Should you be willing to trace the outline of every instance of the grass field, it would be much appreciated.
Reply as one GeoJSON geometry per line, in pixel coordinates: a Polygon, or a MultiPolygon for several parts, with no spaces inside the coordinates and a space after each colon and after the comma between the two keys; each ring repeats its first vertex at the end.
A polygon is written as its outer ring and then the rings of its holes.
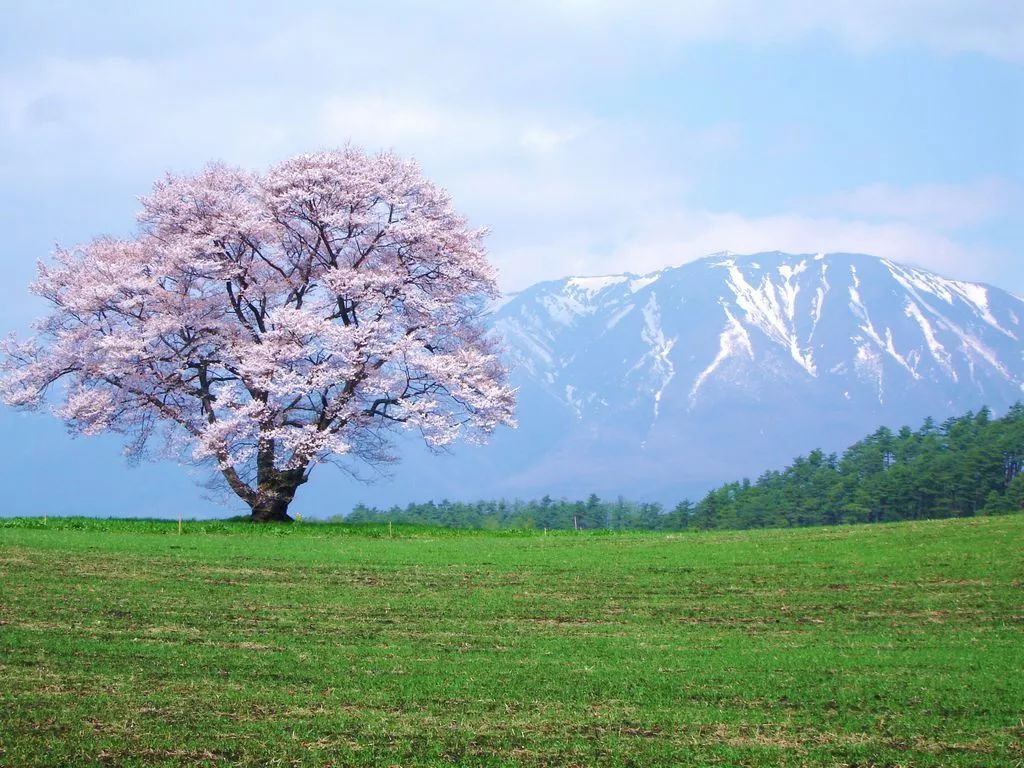
{"type": "Polygon", "coordinates": [[[1024,515],[1006,517],[830,529],[703,534],[513,534],[374,529],[309,525],[255,528],[242,524],[187,524],[181,537],[172,523],[0,520],[0,766],[152,765],[460,765],[1012,766],[1024,763],[1024,515]]]}

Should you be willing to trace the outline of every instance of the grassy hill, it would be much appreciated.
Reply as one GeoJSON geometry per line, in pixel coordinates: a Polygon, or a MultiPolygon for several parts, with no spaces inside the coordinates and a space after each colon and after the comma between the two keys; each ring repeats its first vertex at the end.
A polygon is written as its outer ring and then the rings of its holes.
{"type": "Polygon", "coordinates": [[[1024,760],[1021,704],[1024,700],[1024,515],[1006,517],[780,531],[665,534],[484,533],[401,528],[307,525],[257,527],[219,523],[174,524],[118,521],[0,521],[0,765],[479,765],[1010,766],[1024,760]]]}

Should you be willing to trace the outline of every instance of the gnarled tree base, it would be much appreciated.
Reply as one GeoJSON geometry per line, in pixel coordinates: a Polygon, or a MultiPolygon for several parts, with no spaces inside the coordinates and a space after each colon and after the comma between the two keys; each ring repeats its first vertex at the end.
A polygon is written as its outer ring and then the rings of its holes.
{"type": "Polygon", "coordinates": [[[254,522],[294,522],[287,511],[299,486],[307,480],[304,466],[286,470],[273,469],[273,441],[270,440],[257,461],[257,484],[254,490],[244,486],[238,494],[248,503],[252,513],[249,518],[254,522]]]}
{"type": "Polygon", "coordinates": [[[250,518],[252,522],[257,523],[276,522],[289,523],[293,522],[293,518],[287,513],[287,504],[282,505],[271,505],[254,508],[251,513],[250,518]]]}
{"type": "Polygon", "coordinates": [[[278,514],[271,514],[263,512],[253,512],[249,517],[250,522],[295,522],[294,518],[286,512],[278,514]]]}

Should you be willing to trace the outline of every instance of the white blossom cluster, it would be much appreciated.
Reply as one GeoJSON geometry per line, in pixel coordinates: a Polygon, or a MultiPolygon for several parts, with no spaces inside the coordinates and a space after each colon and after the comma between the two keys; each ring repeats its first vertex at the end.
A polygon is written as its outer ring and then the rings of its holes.
{"type": "Polygon", "coordinates": [[[9,405],[31,408],[56,400],[55,413],[77,432],[92,434],[111,429],[131,436],[129,450],[140,451],[159,429],[172,453],[215,462],[239,496],[258,493],[260,473],[289,472],[303,481],[315,464],[342,454],[372,460],[386,454],[388,427],[417,429],[431,446],[483,438],[500,424],[513,425],[514,396],[493,345],[483,336],[479,316],[487,299],[496,297],[496,283],[482,244],[483,235],[454,212],[447,194],[424,178],[415,163],[387,154],[372,156],[350,149],[297,156],[259,175],[217,164],[189,177],[166,176],[143,201],[139,236],[131,240],[99,239],[79,249],[58,251],[51,264],[41,264],[33,290],[53,306],[32,340],[7,339],[0,392],[9,405]],[[45,394],[57,380],[66,383],[55,399],[45,394]]]}

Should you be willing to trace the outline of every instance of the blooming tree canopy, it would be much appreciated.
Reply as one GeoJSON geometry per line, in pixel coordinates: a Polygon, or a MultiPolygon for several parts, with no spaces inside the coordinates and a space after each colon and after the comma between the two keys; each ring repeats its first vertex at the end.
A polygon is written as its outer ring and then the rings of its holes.
{"type": "Polygon", "coordinates": [[[139,236],[130,240],[102,238],[75,250],[58,250],[51,264],[42,264],[32,290],[53,306],[32,340],[6,342],[0,393],[9,405],[33,409],[48,401],[74,432],[92,434],[110,430],[128,435],[128,452],[140,453],[156,436],[171,455],[214,463],[230,488],[251,507],[253,520],[288,520],[287,507],[316,464],[337,459],[386,460],[391,429],[416,430],[433,447],[460,439],[481,440],[500,424],[513,425],[514,396],[495,348],[483,332],[480,317],[487,300],[497,295],[496,283],[482,243],[482,234],[453,211],[448,194],[424,178],[415,163],[387,154],[371,156],[352,148],[291,158],[262,175],[214,164],[195,176],[166,176],[142,202],[139,236]],[[58,382],[65,383],[54,397],[45,394],[58,382]]]}

